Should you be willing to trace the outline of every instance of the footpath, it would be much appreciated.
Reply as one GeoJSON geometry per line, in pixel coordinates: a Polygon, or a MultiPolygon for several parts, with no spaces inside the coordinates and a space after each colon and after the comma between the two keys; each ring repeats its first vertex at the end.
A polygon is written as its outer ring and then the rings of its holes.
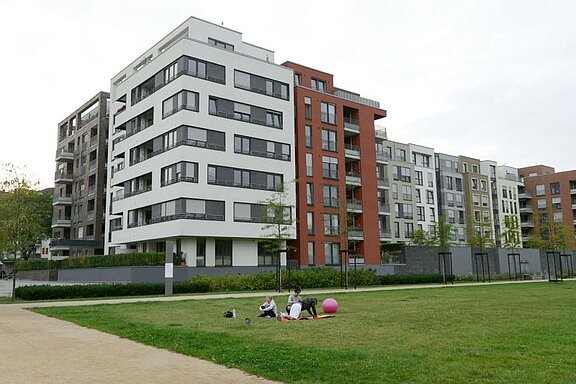
{"type": "MultiPolygon", "coordinates": [[[[183,383],[275,383],[268,380],[250,375],[240,370],[227,368],[210,362],[141,344],[125,339],[38,314],[26,309],[34,307],[97,305],[138,302],[192,300],[244,297],[263,297],[266,293],[265,292],[187,296],[177,296],[78,301],[9,304],[0,305],[0,381],[6,383],[30,384],[57,383],[135,383],[139,384],[166,383],[176,384],[183,383]]],[[[364,291],[430,288],[443,288],[458,287],[463,285],[436,285],[428,285],[324,290],[307,290],[306,295],[324,295],[334,293],[350,293],[364,291]]],[[[286,292],[273,294],[277,296],[287,296],[286,292]]]]}

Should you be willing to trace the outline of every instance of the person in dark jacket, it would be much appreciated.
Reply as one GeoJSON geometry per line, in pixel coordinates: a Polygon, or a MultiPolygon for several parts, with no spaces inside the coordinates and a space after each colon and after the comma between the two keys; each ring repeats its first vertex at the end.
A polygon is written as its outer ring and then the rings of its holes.
{"type": "Polygon", "coordinates": [[[317,317],[317,312],[315,307],[318,301],[316,298],[307,298],[302,301],[302,311],[306,310],[309,314],[315,318],[317,317]]]}

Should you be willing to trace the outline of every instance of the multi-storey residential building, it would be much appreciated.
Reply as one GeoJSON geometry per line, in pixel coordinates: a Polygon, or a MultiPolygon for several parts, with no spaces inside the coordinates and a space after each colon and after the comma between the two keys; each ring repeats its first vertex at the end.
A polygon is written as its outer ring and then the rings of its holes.
{"type": "Polygon", "coordinates": [[[490,182],[489,175],[481,172],[481,167],[480,160],[460,155],[459,160],[463,177],[465,204],[467,231],[466,236],[468,241],[475,237],[482,236],[483,239],[495,241],[495,235],[491,202],[492,193],[489,188],[490,182]]]}
{"type": "Polygon", "coordinates": [[[438,204],[438,215],[444,215],[448,223],[452,224],[455,230],[455,235],[453,241],[457,244],[464,245],[466,241],[466,217],[464,184],[463,175],[460,170],[460,161],[459,157],[441,153],[435,153],[435,165],[437,188],[438,204]]]}
{"type": "Polygon", "coordinates": [[[53,204],[54,208],[53,214],[51,252],[55,256],[73,256],[97,254],[103,254],[104,246],[104,224],[106,177],[107,141],[109,118],[108,93],[100,92],[58,124],[55,183],[53,204]]]}
{"type": "Polygon", "coordinates": [[[389,152],[392,154],[388,170],[392,173],[390,189],[391,193],[391,202],[393,209],[393,215],[391,216],[393,237],[393,242],[402,242],[407,243],[412,238],[416,227],[415,208],[415,194],[414,165],[411,161],[409,145],[397,142],[387,141],[385,145],[389,152]]]}
{"type": "Polygon", "coordinates": [[[520,226],[520,214],[522,210],[519,205],[518,192],[523,185],[516,168],[508,166],[497,166],[495,162],[489,161],[483,161],[481,164],[482,173],[490,175],[490,179],[492,195],[492,206],[496,245],[500,247],[506,244],[515,244],[522,248],[520,226]]]}
{"type": "Polygon", "coordinates": [[[295,78],[296,139],[298,144],[296,155],[297,174],[299,183],[297,196],[298,236],[295,246],[300,265],[338,265],[346,254],[355,256],[358,263],[380,264],[380,239],[388,237],[387,228],[382,227],[381,217],[389,213],[379,209],[378,197],[382,198],[382,192],[388,189],[384,173],[380,174],[376,165],[386,165],[388,158],[376,156],[376,137],[374,121],[386,116],[386,111],[380,108],[378,102],[361,97],[357,94],[333,87],[333,76],[327,73],[290,62],[282,64],[293,70],[295,78]]]}
{"type": "Polygon", "coordinates": [[[518,173],[524,183],[524,188],[519,191],[522,234],[522,239],[525,243],[531,235],[546,240],[550,238],[550,224],[557,223],[563,221],[570,236],[574,236],[574,228],[576,224],[576,170],[561,172],[555,172],[554,168],[542,165],[518,168],[518,173]]]}
{"type": "MultiPolygon", "coordinates": [[[[184,254],[187,265],[196,267],[251,266],[271,266],[274,258],[258,241],[268,234],[263,228],[271,214],[266,203],[276,196],[279,187],[286,186],[286,205],[295,205],[294,133],[293,76],[291,69],[274,64],[274,52],[243,42],[241,33],[192,17],[187,20],[113,77],[111,87],[112,112],[115,118],[110,122],[109,183],[110,204],[106,223],[109,234],[106,244],[106,252],[111,253],[134,249],[141,251],[164,251],[168,239],[174,246],[173,251],[184,254]]],[[[293,223],[289,228],[294,237],[296,227],[293,223]]],[[[294,212],[285,212],[294,219],[294,212]]]]}
{"type": "Polygon", "coordinates": [[[409,149],[412,163],[414,164],[414,177],[413,175],[415,198],[415,210],[416,228],[431,233],[436,222],[437,218],[437,200],[436,179],[434,169],[434,150],[431,148],[413,144],[409,144],[409,149]]]}

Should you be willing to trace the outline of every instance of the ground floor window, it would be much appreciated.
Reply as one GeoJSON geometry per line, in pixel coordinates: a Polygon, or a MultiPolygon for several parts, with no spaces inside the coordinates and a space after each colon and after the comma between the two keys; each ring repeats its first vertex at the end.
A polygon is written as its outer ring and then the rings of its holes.
{"type": "Polygon", "coordinates": [[[222,266],[232,266],[232,249],[233,243],[231,239],[215,239],[215,266],[219,267],[222,266]]]}

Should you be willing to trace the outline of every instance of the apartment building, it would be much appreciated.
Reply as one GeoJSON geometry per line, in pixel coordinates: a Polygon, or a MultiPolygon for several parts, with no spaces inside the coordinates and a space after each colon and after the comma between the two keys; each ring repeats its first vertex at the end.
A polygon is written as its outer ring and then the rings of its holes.
{"type": "Polygon", "coordinates": [[[448,223],[452,224],[455,230],[453,241],[459,245],[465,245],[467,239],[466,234],[466,214],[464,182],[464,176],[461,171],[460,162],[460,157],[441,153],[435,153],[435,169],[437,186],[438,208],[438,215],[444,215],[448,223]]]}
{"type": "Polygon", "coordinates": [[[539,237],[545,240],[550,238],[550,224],[564,222],[568,234],[573,238],[576,224],[576,170],[558,172],[552,167],[541,165],[518,168],[518,175],[523,179],[524,186],[519,193],[522,236],[524,244],[532,236],[539,237]]]}
{"type": "Polygon", "coordinates": [[[488,174],[490,178],[490,188],[492,192],[492,206],[495,238],[495,242],[498,247],[502,247],[506,244],[515,244],[520,248],[522,247],[520,226],[520,214],[528,208],[521,208],[518,197],[519,191],[523,187],[523,183],[519,176],[516,168],[508,166],[498,166],[494,161],[481,161],[481,169],[483,174],[488,174]]]}
{"type": "Polygon", "coordinates": [[[475,237],[478,237],[495,242],[495,234],[492,209],[492,194],[489,188],[490,182],[489,175],[481,172],[481,163],[479,159],[463,156],[459,156],[459,160],[463,177],[465,204],[467,231],[466,236],[468,242],[475,237]]]}
{"type": "Polygon", "coordinates": [[[109,118],[109,93],[99,92],[58,124],[55,182],[53,202],[52,241],[50,245],[51,256],[73,256],[103,254],[104,248],[104,219],[105,205],[107,145],[109,118]]]}
{"type": "Polygon", "coordinates": [[[436,185],[437,185],[434,167],[434,152],[433,148],[413,144],[409,144],[409,149],[412,163],[414,164],[414,175],[413,179],[414,183],[415,201],[415,209],[416,229],[426,231],[430,233],[432,232],[437,220],[437,202],[438,202],[436,185]]]}
{"type": "MultiPolygon", "coordinates": [[[[274,64],[274,52],[245,42],[239,32],[191,17],[111,79],[111,107],[109,164],[111,169],[108,181],[110,203],[108,208],[106,252],[147,251],[166,251],[166,240],[175,245],[172,251],[183,254],[189,267],[272,266],[274,258],[262,245],[260,240],[271,234],[262,229],[271,217],[265,202],[277,195],[277,188],[286,186],[286,205],[294,206],[295,197],[293,76],[291,69],[274,64]]],[[[285,219],[288,223],[296,218],[294,210],[287,210],[285,219]]],[[[289,236],[295,237],[295,224],[289,224],[289,236]]]]}
{"type": "Polygon", "coordinates": [[[378,102],[362,97],[358,94],[334,87],[333,75],[291,62],[285,62],[284,66],[293,70],[295,79],[294,102],[296,113],[296,161],[298,181],[297,199],[298,235],[293,245],[297,251],[295,256],[299,264],[305,266],[339,265],[345,257],[354,257],[357,263],[380,264],[380,239],[389,239],[389,228],[382,226],[382,217],[391,214],[381,209],[379,202],[389,188],[386,178],[387,172],[379,173],[377,165],[387,166],[388,158],[376,155],[376,138],[383,135],[382,130],[376,130],[374,122],[386,116],[386,111],[381,109],[378,102]]]}

